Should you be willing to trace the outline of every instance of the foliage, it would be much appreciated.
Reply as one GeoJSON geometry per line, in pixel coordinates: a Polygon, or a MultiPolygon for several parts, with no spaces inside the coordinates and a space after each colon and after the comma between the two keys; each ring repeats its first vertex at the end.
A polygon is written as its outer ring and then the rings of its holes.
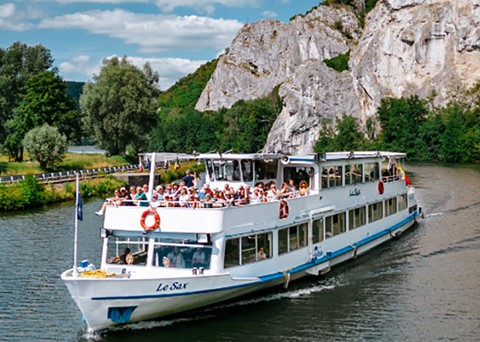
{"type": "Polygon", "coordinates": [[[349,70],[349,68],[348,64],[350,55],[350,51],[349,51],[345,54],[340,54],[337,56],[331,59],[326,59],[322,61],[329,67],[339,72],[346,71],[344,70],[349,70]]]}
{"type": "MultiPolygon", "coordinates": [[[[42,206],[46,204],[75,199],[75,187],[70,183],[65,183],[62,185],[50,185],[46,186],[37,182],[33,176],[27,176],[24,182],[10,185],[0,184],[0,210],[7,211],[14,211],[42,206]]],[[[111,176],[100,179],[81,180],[81,192],[82,198],[86,198],[108,194],[113,192],[113,190],[125,185],[123,182],[111,176]]]]}
{"type": "Polygon", "coordinates": [[[359,124],[357,120],[351,116],[343,115],[342,118],[338,119],[336,123],[336,132],[329,126],[327,121],[322,122],[322,128],[320,132],[319,137],[314,147],[314,152],[319,153],[338,151],[363,150],[366,144],[365,138],[362,132],[361,132],[359,124]]]}
{"type": "Polygon", "coordinates": [[[125,56],[120,61],[117,57],[104,61],[100,74],[94,77],[94,82],[86,84],[80,100],[81,107],[85,114],[85,124],[91,132],[92,137],[96,139],[101,147],[107,150],[109,154],[124,154],[129,144],[136,155],[148,146],[148,137],[151,131],[156,124],[156,114],[157,104],[155,98],[159,94],[158,83],[158,74],[153,72],[147,63],[142,70],[129,63],[125,56]]]}
{"type": "Polygon", "coordinates": [[[14,112],[14,116],[6,123],[11,133],[6,139],[5,143],[5,147],[12,153],[20,157],[15,159],[20,162],[23,158],[23,152],[13,152],[22,149],[21,142],[28,131],[45,123],[51,126],[57,127],[61,133],[66,135],[72,143],[81,139],[81,124],[80,113],[77,109],[74,100],[67,95],[64,81],[53,71],[47,71],[31,76],[25,87],[26,93],[21,96],[21,101],[14,112]]]}
{"type": "Polygon", "coordinates": [[[25,148],[28,152],[31,158],[39,162],[41,168],[44,170],[53,168],[55,164],[61,161],[68,147],[68,145],[66,137],[60,133],[57,128],[49,126],[48,124],[44,124],[29,131],[25,136],[22,143],[25,148]]]}
{"type": "MultiPolygon", "coordinates": [[[[30,46],[19,42],[15,42],[7,49],[0,48],[0,145],[4,145],[6,137],[13,133],[6,123],[14,117],[14,113],[18,106],[21,100],[21,95],[25,94],[27,90],[26,86],[31,76],[39,74],[46,71],[52,67],[53,59],[49,50],[40,45],[30,46]]],[[[21,149],[15,149],[14,146],[10,146],[9,153],[16,160],[21,160],[21,149]]],[[[18,141],[21,141],[22,136],[18,141]]]]}

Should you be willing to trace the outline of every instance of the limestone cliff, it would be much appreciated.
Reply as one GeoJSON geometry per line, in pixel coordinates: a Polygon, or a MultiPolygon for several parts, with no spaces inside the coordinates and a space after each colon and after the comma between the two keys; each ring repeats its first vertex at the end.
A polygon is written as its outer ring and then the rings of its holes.
{"type": "Polygon", "coordinates": [[[283,109],[273,126],[264,150],[269,152],[310,153],[318,135],[322,119],[333,119],[344,114],[356,116],[363,122],[370,116],[374,115],[382,98],[386,96],[407,96],[415,94],[424,97],[438,91],[437,104],[444,104],[457,90],[472,86],[480,77],[480,0],[379,0],[376,7],[369,13],[364,29],[360,28],[356,15],[351,8],[342,6],[319,6],[304,16],[298,16],[288,23],[266,20],[244,26],[233,41],[227,53],[220,58],[217,68],[195,107],[200,110],[217,110],[223,107],[229,108],[240,99],[253,99],[267,95],[280,83],[279,93],[284,103],[283,109]],[[326,66],[323,60],[332,58],[350,51],[349,71],[338,72],[326,66]]]}

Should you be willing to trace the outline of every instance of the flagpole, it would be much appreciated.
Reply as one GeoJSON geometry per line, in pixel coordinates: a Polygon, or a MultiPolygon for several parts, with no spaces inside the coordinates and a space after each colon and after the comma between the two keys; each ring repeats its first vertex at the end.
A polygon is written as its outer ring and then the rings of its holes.
{"type": "Polygon", "coordinates": [[[79,200],[79,175],[77,172],[76,177],[76,196],[75,215],[75,222],[74,243],[74,257],[73,272],[73,276],[75,279],[78,275],[77,268],[77,246],[78,226],[78,220],[79,200]]]}

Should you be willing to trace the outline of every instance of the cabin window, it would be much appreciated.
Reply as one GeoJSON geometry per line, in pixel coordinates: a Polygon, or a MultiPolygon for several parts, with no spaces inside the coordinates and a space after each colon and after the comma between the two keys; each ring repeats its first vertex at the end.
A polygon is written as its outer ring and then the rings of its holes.
{"type": "Polygon", "coordinates": [[[331,167],[322,167],[322,189],[335,187],[339,186],[342,186],[342,166],[333,166],[331,167]]]}
{"type": "Polygon", "coordinates": [[[369,222],[373,222],[379,220],[383,218],[383,207],[382,202],[379,202],[371,204],[368,206],[368,210],[369,222]]]}
{"type": "Polygon", "coordinates": [[[154,239],[154,250],[153,265],[159,267],[182,268],[200,268],[209,269],[212,250],[211,245],[198,244],[196,234],[170,233],[166,233],[154,239]]]}
{"type": "Polygon", "coordinates": [[[239,160],[207,160],[207,169],[211,179],[218,181],[224,181],[222,180],[233,181],[240,180],[240,175],[239,160]]]}
{"type": "Polygon", "coordinates": [[[349,211],[349,230],[351,230],[357,228],[366,224],[366,207],[361,207],[349,211]]]}
{"type": "Polygon", "coordinates": [[[255,160],[256,176],[256,180],[275,179],[277,178],[277,166],[278,160],[257,160],[256,162],[255,160]]]}
{"type": "Polygon", "coordinates": [[[248,264],[264,260],[264,259],[271,258],[272,254],[272,232],[267,233],[244,236],[240,238],[228,239],[226,241],[224,268],[248,264]]]}
{"type": "Polygon", "coordinates": [[[279,254],[284,254],[307,246],[308,240],[307,234],[308,230],[308,223],[303,223],[298,225],[286,228],[279,230],[279,254]]]}
{"type": "Polygon", "coordinates": [[[323,219],[316,219],[318,220],[313,220],[312,227],[312,241],[314,244],[319,242],[323,241],[323,219]]]}
{"type": "Polygon", "coordinates": [[[353,184],[362,183],[362,171],[363,169],[362,164],[355,164],[351,165],[346,165],[345,168],[345,183],[346,185],[353,184]]]}
{"type": "Polygon", "coordinates": [[[377,163],[366,163],[364,167],[365,175],[365,182],[380,180],[379,164],[377,163]]]}
{"type": "Polygon", "coordinates": [[[107,263],[120,264],[135,264],[144,265],[146,264],[148,240],[143,237],[124,237],[122,236],[114,237],[113,236],[108,239],[107,258],[107,263]]]}
{"type": "Polygon", "coordinates": [[[249,182],[253,181],[253,161],[251,160],[242,160],[241,163],[243,177],[243,181],[245,182],[249,182]]]}
{"type": "Polygon", "coordinates": [[[407,194],[403,194],[398,197],[398,211],[402,211],[406,209],[407,209],[408,205],[407,198],[407,194]]]}
{"type": "Polygon", "coordinates": [[[345,232],[346,230],[346,216],[345,212],[337,214],[336,214],[325,218],[325,228],[326,238],[329,238],[340,234],[345,232]]]}
{"type": "Polygon", "coordinates": [[[388,216],[396,213],[397,207],[397,198],[395,197],[393,198],[392,198],[385,200],[385,216],[388,216]]]}

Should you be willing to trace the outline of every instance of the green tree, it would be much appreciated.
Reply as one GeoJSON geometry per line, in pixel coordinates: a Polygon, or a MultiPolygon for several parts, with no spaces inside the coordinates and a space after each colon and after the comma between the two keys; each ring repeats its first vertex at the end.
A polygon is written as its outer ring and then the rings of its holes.
{"type": "Polygon", "coordinates": [[[412,97],[398,99],[392,98],[388,98],[382,99],[380,106],[377,110],[377,117],[380,124],[381,130],[379,138],[384,148],[392,150],[405,152],[416,159],[416,149],[419,127],[424,123],[429,112],[427,106],[426,100],[422,100],[417,96],[410,96],[412,97]]]}
{"type": "Polygon", "coordinates": [[[57,75],[55,71],[45,71],[32,76],[30,78],[25,86],[25,94],[20,96],[21,100],[18,106],[15,110],[12,118],[8,120],[6,125],[10,132],[5,141],[5,147],[13,155],[17,156],[16,161],[23,161],[23,148],[21,143],[26,133],[32,129],[45,123],[58,128],[60,133],[64,134],[73,142],[79,141],[81,137],[81,122],[80,113],[73,99],[66,94],[66,87],[65,83],[61,77],[57,75]]]}
{"type": "Polygon", "coordinates": [[[101,147],[107,150],[109,154],[124,154],[129,145],[135,154],[145,149],[148,145],[149,135],[157,122],[156,118],[157,104],[156,98],[160,92],[157,86],[158,75],[152,72],[148,64],[142,70],[129,63],[125,56],[120,61],[117,57],[104,61],[99,75],[94,75],[94,82],[86,84],[80,100],[81,108],[85,116],[85,124],[101,147]]]}
{"type": "MultiPolygon", "coordinates": [[[[9,134],[14,133],[7,127],[6,122],[14,117],[14,112],[18,106],[21,100],[20,95],[25,94],[26,90],[26,85],[31,76],[44,72],[52,67],[53,59],[49,50],[40,45],[31,46],[18,42],[14,42],[9,48],[5,49],[0,48],[0,145],[4,144],[5,140],[9,134]]],[[[21,151],[15,150],[8,151],[10,156],[15,160],[19,160],[21,151]]]]}
{"type": "Polygon", "coordinates": [[[68,146],[67,139],[63,134],[59,133],[58,129],[47,124],[42,124],[44,125],[31,129],[25,136],[23,140],[23,145],[28,152],[31,158],[39,162],[41,168],[45,170],[53,168],[57,162],[60,162],[63,158],[68,146]]]}
{"type": "Polygon", "coordinates": [[[360,150],[364,148],[365,144],[365,138],[361,130],[357,119],[351,116],[344,115],[339,119],[337,119],[335,129],[329,127],[328,122],[323,120],[319,136],[314,147],[315,152],[320,153],[336,151],[343,151],[360,150]]]}

